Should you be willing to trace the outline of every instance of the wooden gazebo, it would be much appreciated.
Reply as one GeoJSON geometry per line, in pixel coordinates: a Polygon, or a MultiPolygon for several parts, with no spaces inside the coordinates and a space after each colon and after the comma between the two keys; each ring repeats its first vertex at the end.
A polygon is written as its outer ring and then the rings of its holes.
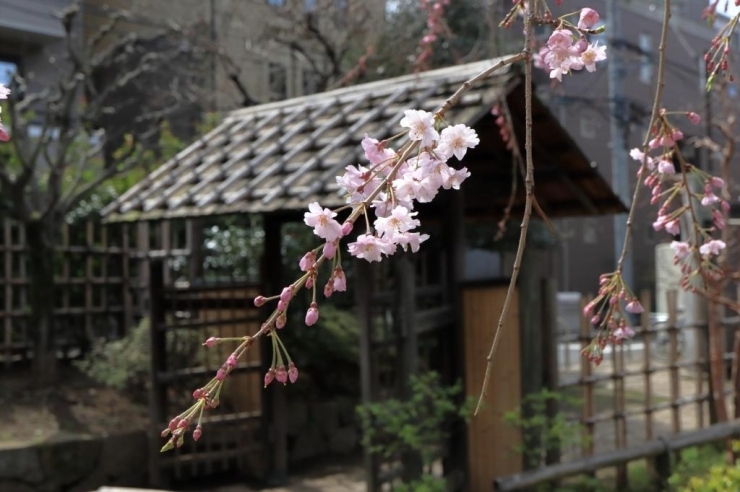
{"type": "MultiPolygon", "coordinates": [[[[177,287],[166,274],[151,270],[151,287],[153,362],[152,417],[159,429],[169,414],[167,395],[174,382],[194,377],[204,378],[222,362],[214,359],[211,366],[174,368],[167,364],[168,332],[182,327],[213,330],[214,324],[222,323],[219,333],[249,333],[259,328],[259,314],[244,297],[253,292],[276,292],[279,288],[281,224],[300,218],[308,203],[316,201],[330,207],[345,203],[334,178],[345,166],[362,161],[361,140],[366,133],[381,140],[396,133],[405,108],[434,110],[467,79],[496,61],[487,61],[427,72],[244,109],[230,113],[218,127],[161,166],[104,210],[106,221],[158,224],[168,230],[171,222],[180,220],[190,224],[208,217],[236,214],[260,214],[264,225],[263,277],[259,285],[177,287]],[[215,299],[232,299],[228,314],[208,303],[215,299]],[[190,317],[175,317],[175,313],[191,312],[190,317]]],[[[468,395],[479,392],[485,355],[502,299],[502,280],[464,282],[465,228],[498,221],[509,199],[512,180],[512,160],[490,110],[496,102],[506,101],[517,134],[523,142],[524,108],[523,79],[515,68],[507,68],[474,87],[448,115],[448,122],[469,124],[478,131],[482,142],[463,159],[472,175],[459,192],[444,192],[435,202],[420,209],[420,218],[431,230],[432,238],[417,256],[402,255],[377,268],[361,262],[355,263],[355,297],[361,324],[361,389],[364,402],[404,394],[408,375],[422,367],[440,370],[449,381],[463,377],[468,395]]],[[[548,320],[531,304],[541,299],[540,279],[548,275],[532,255],[523,267],[518,304],[528,309],[512,310],[498,361],[485,415],[473,421],[466,436],[458,432],[444,461],[445,473],[458,478],[468,491],[490,490],[493,477],[519,471],[521,463],[509,452],[520,436],[501,425],[501,414],[518,406],[521,394],[543,385],[542,354],[537,358],[539,332],[548,320]]],[[[236,397],[214,416],[224,430],[214,442],[199,443],[197,448],[155,460],[153,477],[164,469],[195,470],[201,462],[207,471],[215,459],[234,459],[241,467],[268,468],[274,477],[286,476],[288,451],[285,436],[284,388],[258,389],[266,358],[255,354],[235,377],[235,386],[251,385],[247,397],[236,397]],[[261,452],[265,442],[272,452],[261,452]]],[[[534,120],[536,198],[550,218],[621,213],[625,207],[544,104],[535,99],[534,120]]],[[[369,490],[378,489],[389,467],[368,456],[367,463],[369,490]]],[[[180,250],[194,254],[199,246],[196,233],[190,232],[180,250]]],[[[520,181],[512,212],[514,218],[523,209],[524,192],[520,181]]],[[[149,249],[149,233],[141,232],[141,249],[149,249]]],[[[174,247],[165,233],[159,244],[174,247]]]]}

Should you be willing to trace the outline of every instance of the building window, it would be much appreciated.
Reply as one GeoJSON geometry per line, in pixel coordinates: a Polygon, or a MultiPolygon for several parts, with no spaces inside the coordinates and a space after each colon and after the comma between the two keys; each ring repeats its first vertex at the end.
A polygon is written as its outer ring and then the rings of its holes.
{"type": "Polygon", "coordinates": [[[640,63],[639,76],[641,83],[651,83],[653,78],[653,66],[652,53],[653,49],[651,36],[647,34],[639,34],[639,48],[641,53],[640,58],[641,58],[640,63]]]}
{"type": "Polygon", "coordinates": [[[269,81],[270,99],[274,101],[279,100],[287,99],[287,71],[285,67],[278,63],[269,63],[269,81]]]}

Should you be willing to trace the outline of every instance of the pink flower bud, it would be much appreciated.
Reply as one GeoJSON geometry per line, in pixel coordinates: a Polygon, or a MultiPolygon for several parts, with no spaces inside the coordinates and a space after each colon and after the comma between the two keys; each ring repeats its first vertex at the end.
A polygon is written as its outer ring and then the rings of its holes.
{"type": "Polygon", "coordinates": [[[642,313],[644,310],[643,306],[641,304],[638,300],[633,300],[626,305],[626,310],[631,313],[636,314],[642,313]]]}
{"type": "Polygon", "coordinates": [[[612,305],[612,306],[617,304],[618,302],[618,297],[616,296],[611,296],[609,300],[609,304],[612,305]]]}
{"type": "Polygon", "coordinates": [[[591,319],[590,321],[592,325],[598,325],[600,321],[600,316],[598,315],[594,315],[591,319]]]}
{"type": "Polygon", "coordinates": [[[280,300],[279,302],[278,300],[277,310],[280,311],[284,312],[287,311],[288,304],[289,303],[282,300],[280,300]]]}
{"type": "Polygon", "coordinates": [[[271,384],[275,377],[275,373],[274,369],[270,368],[265,375],[264,380],[264,387],[266,387],[271,384]]]}
{"type": "Polygon", "coordinates": [[[599,22],[599,14],[594,10],[590,8],[583,8],[581,11],[578,26],[579,29],[589,29],[599,22]]]}
{"type": "Polygon", "coordinates": [[[326,298],[330,297],[333,293],[333,279],[330,279],[327,283],[324,288],[324,294],[326,298]]]}
{"type": "Polygon", "coordinates": [[[168,425],[168,429],[171,431],[173,431],[177,429],[178,425],[180,419],[177,416],[170,421],[168,425]]]}
{"type": "Polygon", "coordinates": [[[193,432],[193,434],[192,436],[194,441],[198,441],[202,435],[202,427],[199,423],[196,428],[193,432]]]}
{"type": "Polygon", "coordinates": [[[260,307],[264,305],[267,301],[267,300],[264,296],[260,295],[254,298],[254,304],[256,307],[260,307]]]}
{"type": "Polygon", "coordinates": [[[227,359],[226,364],[228,367],[233,369],[237,366],[238,362],[237,358],[235,353],[232,353],[227,359]]]}
{"type": "Polygon", "coordinates": [[[591,316],[593,312],[594,306],[593,302],[589,302],[583,309],[583,315],[586,319],[587,318],[591,316]]]}
{"type": "Polygon", "coordinates": [[[314,280],[313,275],[310,275],[306,281],[305,285],[306,289],[312,289],[314,285],[314,280]]]}
{"type": "Polygon", "coordinates": [[[323,254],[326,258],[331,259],[335,257],[338,242],[336,241],[331,241],[333,242],[328,242],[324,244],[323,250],[323,254]]]}
{"type": "Polygon", "coordinates": [[[217,344],[219,342],[219,338],[213,337],[209,337],[203,344],[203,345],[210,348],[217,344]]]}
{"type": "Polygon", "coordinates": [[[275,324],[277,329],[281,329],[285,326],[287,322],[287,318],[284,312],[277,317],[276,322],[275,324]]]}
{"type": "Polygon", "coordinates": [[[349,222],[345,222],[342,226],[341,233],[342,231],[342,236],[346,236],[352,231],[353,227],[353,223],[349,222]]]}
{"type": "Polygon", "coordinates": [[[713,176],[714,177],[711,177],[709,181],[710,181],[711,185],[717,188],[721,188],[723,187],[725,183],[723,179],[722,178],[713,176]]]}
{"type": "Polygon", "coordinates": [[[284,302],[285,303],[289,303],[293,296],[293,286],[291,285],[292,286],[284,287],[280,295],[280,300],[284,302]]]}
{"type": "Polygon", "coordinates": [[[285,384],[287,383],[288,378],[288,374],[284,366],[280,365],[277,369],[275,373],[275,379],[279,382],[285,384]]]}
{"type": "Polygon", "coordinates": [[[194,390],[192,395],[195,400],[198,400],[204,397],[205,395],[205,393],[203,389],[201,388],[194,390]]]}
{"type": "Polygon", "coordinates": [[[299,267],[301,271],[307,272],[311,268],[314,266],[316,259],[314,251],[308,251],[302,258],[299,263],[299,267]]]}
{"type": "Polygon", "coordinates": [[[683,139],[684,135],[683,134],[679,129],[675,128],[672,130],[671,137],[674,142],[683,139]]]}
{"type": "Polygon", "coordinates": [[[335,270],[333,276],[333,288],[335,291],[344,292],[346,291],[346,277],[340,265],[335,270]]]}
{"type": "Polygon", "coordinates": [[[701,116],[698,114],[694,112],[687,112],[686,115],[692,124],[696,125],[700,123],[701,121],[701,116]]]}
{"type": "Polygon", "coordinates": [[[160,436],[163,438],[167,437],[171,432],[171,431],[169,428],[165,428],[165,429],[161,431],[160,436]]]}
{"type": "Polygon", "coordinates": [[[292,361],[289,363],[288,376],[291,383],[295,383],[298,378],[299,372],[298,374],[298,370],[292,361]]]}
{"type": "Polygon", "coordinates": [[[225,370],[223,368],[219,368],[216,375],[216,379],[219,381],[224,381],[224,378],[225,380],[227,374],[225,370]]]}
{"type": "Polygon", "coordinates": [[[190,422],[186,419],[183,419],[178,422],[177,427],[179,429],[183,429],[188,427],[189,423],[190,422]]]}
{"type": "Polygon", "coordinates": [[[315,324],[318,320],[319,316],[319,313],[316,302],[312,303],[306,314],[305,323],[307,326],[311,326],[315,324]]]}

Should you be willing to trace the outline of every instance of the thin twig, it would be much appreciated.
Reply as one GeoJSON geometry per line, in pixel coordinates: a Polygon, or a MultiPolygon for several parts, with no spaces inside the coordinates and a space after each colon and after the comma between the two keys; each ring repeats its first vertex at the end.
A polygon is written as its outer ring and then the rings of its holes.
{"type": "Polygon", "coordinates": [[[533,205],[534,178],[533,174],[532,137],[532,67],[531,52],[534,17],[537,2],[535,1],[526,15],[525,24],[525,44],[523,52],[519,56],[525,60],[525,150],[526,162],[525,191],[526,197],[524,214],[522,218],[519,242],[514,263],[512,274],[498,323],[495,329],[493,341],[487,359],[483,384],[474,414],[477,415],[487,394],[487,390],[493,365],[493,360],[503,329],[503,325],[511,305],[526,244],[527,233],[533,205]]]}
{"type": "Polygon", "coordinates": [[[641,165],[638,175],[638,183],[635,189],[630,207],[626,225],[626,231],[622,249],[617,265],[617,272],[621,274],[623,270],[625,260],[633,230],[632,226],[635,213],[641,188],[640,183],[647,167],[647,162],[649,150],[649,143],[652,129],[658,119],[664,86],[665,84],[664,77],[666,61],[666,53],[667,39],[671,14],[671,0],[665,0],[664,7],[664,14],[659,51],[659,61],[655,95],[653,103],[650,121],[645,136],[643,143],[643,151],[645,156],[641,165]]]}

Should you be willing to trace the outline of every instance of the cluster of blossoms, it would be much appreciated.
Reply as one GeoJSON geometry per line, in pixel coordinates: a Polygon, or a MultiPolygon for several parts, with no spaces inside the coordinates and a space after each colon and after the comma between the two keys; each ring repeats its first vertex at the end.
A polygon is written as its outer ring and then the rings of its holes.
{"type": "Polygon", "coordinates": [[[428,64],[433,52],[433,45],[440,35],[450,35],[449,29],[444,19],[444,8],[449,5],[450,0],[420,0],[420,7],[426,14],[426,30],[419,42],[419,54],[414,62],[414,66],[417,70],[425,68],[428,64]]]}
{"type": "MultiPolygon", "coordinates": [[[[629,154],[642,165],[637,176],[644,176],[644,184],[652,191],[651,204],[659,204],[658,215],[652,227],[657,231],[664,230],[672,236],[680,236],[683,219],[684,225],[690,224],[694,231],[685,231],[684,237],[691,237],[693,232],[693,240],[672,241],[671,246],[674,252],[674,261],[682,270],[682,286],[687,289],[695,289],[703,287],[704,276],[709,275],[713,277],[721,276],[721,272],[713,260],[727,247],[723,240],[712,238],[712,233],[725,227],[725,216],[729,211],[729,203],[723,198],[725,184],[723,179],[710,175],[689,163],[685,162],[676,143],[684,138],[683,133],[668,121],[668,113],[661,111],[659,122],[653,129],[653,137],[649,142],[649,155],[638,149],[633,149],[629,154]],[[697,207],[705,207],[712,216],[712,223],[708,226],[700,223],[697,207]],[[700,192],[692,189],[691,181],[703,184],[700,192]],[[678,163],[680,173],[678,173],[674,161],[678,163]]],[[[698,124],[701,118],[695,112],[682,113],[694,124],[698,124]]]]}
{"type": "Polygon", "coordinates": [[[634,314],[642,313],[644,309],[640,302],[623,281],[619,271],[601,275],[598,296],[584,307],[583,314],[599,331],[592,343],[582,350],[582,354],[595,364],[600,364],[603,359],[604,349],[608,343],[620,344],[626,339],[633,337],[635,333],[631,325],[631,320],[627,313],[634,314]]]}
{"type": "MultiPolygon", "coordinates": [[[[0,119],[0,142],[7,142],[10,138],[8,133],[2,124],[0,119]]],[[[10,93],[10,90],[2,84],[0,84],[0,100],[7,99],[10,93]]],[[[0,108],[0,113],[2,112],[2,108],[0,108]]]]}
{"type": "Polygon", "coordinates": [[[606,60],[606,46],[599,46],[598,42],[590,44],[583,33],[597,32],[604,28],[592,30],[599,21],[599,15],[594,9],[584,8],[580,12],[579,22],[575,26],[562,19],[557,29],[553,31],[547,42],[540,50],[535,59],[535,66],[550,71],[550,77],[562,82],[562,75],[584,69],[590,72],[596,71],[596,62],[606,60]]]}
{"type": "MultiPolygon", "coordinates": [[[[707,90],[711,89],[717,76],[721,73],[731,82],[735,80],[730,67],[730,58],[731,42],[736,27],[740,18],[740,14],[736,14],[720,29],[712,40],[711,45],[704,57],[708,76],[707,79],[707,90]]],[[[718,0],[717,0],[704,10],[703,17],[707,18],[714,22],[718,0]]],[[[735,0],[735,5],[740,7],[740,0],[735,0]]]]}
{"type": "Polygon", "coordinates": [[[416,252],[429,236],[415,231],[420,224],[413,204],[431,202],[441,189],[459,189],[460,185],[470,174],[466,168],[456,169],[447,163],[454,157],[459,160],[480,141],[474,130],[464,125],[443,126],[442,120],[434,114],[419,110],[407,110],[400,123],[406,130],[394,138],[405,134],[409,140],[396,151],[388,147],[388,142],[365,136],[361,144],[368,163],[347,167],[337,181],[346,191],[347,205],[335,210],[324,208],[315,202],[310,204],[303,220],[322,241],[321,245],[305,254],[298,263],[303,275],[273,297],[257,296],[253,305],[260,307],[272,301],[277,301],[276,307],[257,333],[253,337],[233,338],[210,338],[203,344],[208,347],[227,342],[239,344],[208,384],[192,393],[196,403],[172,420],[161,436],[170,438],[162,451],[182,446],[184,437],[193,422],[198,422],[192,436],[196,441],[202,435],[201,420],[204,409],[216,407],[224,380],[237,366],[240,357],[256,339],[268,335],[272,341],[273,355],[271,367],[264,376],[265,387],[276,380],[284,384],[296,382],[299,373],[277,332],[286,326],[288,306],[302,288],[312,290],[312,301],[305,315],[305,324],[312,327],[318,320],[317,287],[320,267],[331,260],[330,276],[323,288],[324,296],[329,297],[336,291],[346,291],[346,277],[341,265],[340,241],[350,235],[357,220],[364,216],[366,230],[347,245],[351,255],[369,262],[377,262],[401,249],[416,252]],[[340,223],[337,214],[349,209],[351,214],[340,223]],[[369,216],[371,209],[375,216],[372,222],[369,216]]]}

